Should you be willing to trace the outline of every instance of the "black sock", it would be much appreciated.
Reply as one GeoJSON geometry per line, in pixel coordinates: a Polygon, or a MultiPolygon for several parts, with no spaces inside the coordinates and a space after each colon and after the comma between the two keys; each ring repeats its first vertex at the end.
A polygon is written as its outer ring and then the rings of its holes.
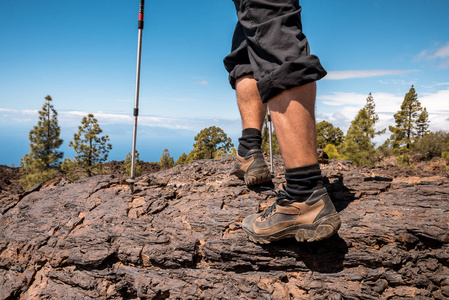
{"type": "Polygon", "coordinates": [[[321,171],[319,164],[315,164],[313,165],[305,166],[296,168],[286,169],[285,176],[287,183],[286,187],[286,191],[297,201],[302,202],[306,201],[312,193],[316,190],[324,187],[322,178],[321,171]]]}
{"type": "Polygon", "coordinates": [[[261,133],[258,129],[252,128],[247,128],[242,131],[242,136],[240,139],[239,137],[238,155],[242,157],[246,157],[245,156],[249,150],[256,149],[260,149],[261,147],[262,140],[261,133]]]}

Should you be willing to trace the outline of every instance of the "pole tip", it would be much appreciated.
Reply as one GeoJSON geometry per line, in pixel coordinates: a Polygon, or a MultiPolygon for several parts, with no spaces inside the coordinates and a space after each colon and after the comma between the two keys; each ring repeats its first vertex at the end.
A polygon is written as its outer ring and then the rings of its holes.
{"type": "Polygon", "coordinates": [[[130,189],[131,194],[133,194],[134,190],[134,185],[137,181],[136,179],[130,178],[131,179],[127,179],[126,182],[129,183],[130,189]]]}

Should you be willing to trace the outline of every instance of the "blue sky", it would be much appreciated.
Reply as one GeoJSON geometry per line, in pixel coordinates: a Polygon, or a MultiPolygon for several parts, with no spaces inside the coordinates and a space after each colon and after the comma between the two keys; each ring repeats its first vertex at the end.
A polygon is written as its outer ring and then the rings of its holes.
{"type": "MultiPolygon", "coordinates": [[[[93,113],[114,146],[109,159],[122,160],[131,149],[137,40],[137,17],[139,1],[97,0],[60,1],[53,0],[23,1],[0,0],[0,164],[17,165],[28,150],[28,133],[37,122],[37,112],[43,105],[45,96],[49,94],[53,97],[53,105],[59,113],[65,157],[73,157],[74,153],[68,146],[83,116],[93,113]]],[[[393,124],[393,115],[398,109],[405,95],[413,83],[421,103],[430,111],[430,130],[448,130],[449,121],[449,0],[375,0],[371,1],[349,0],[303,0],[301,4],[304,31],[310,42],[312,53],[318,55],[329,74],[318,83],[317,108],[317,121],[326,120],[346,131],[358,110],[363,107],[369,92],[373,94],[377,112],[380,117],[379,130],[393,124]]],[[[236,145],[241,129],[234,91],[230,87],[221,61],[228,52],[236,19],[232,0],[155,1],[146,0],[143,40],[139,127],[137,147],[143,160],[157,161],[166,147],[175,159],[181,154],[191,150],[195,135],[204,127],[219,126],[231,137],[236,145]]],[[[379,144],[389,135],[388,130],[386,135],[376,138],[379,144]]]]}

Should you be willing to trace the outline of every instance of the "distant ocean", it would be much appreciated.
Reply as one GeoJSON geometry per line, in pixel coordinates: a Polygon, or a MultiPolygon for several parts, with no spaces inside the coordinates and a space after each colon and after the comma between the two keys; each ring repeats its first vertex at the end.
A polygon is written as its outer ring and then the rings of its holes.
{"type": "MultiPolygon", "coordinates": [[[[141,161],[154,162],[158,162],[164,149],[168,149],[175,161],[184,151],[187,155],[193,149],[194,137],[197,133],[173,134],[173,131],[165,134],[137,136],[137,149],[140,155],[141,161]]],[[[28,130],[13,135],[0,132],[0,139],[1,143],[0,150],[0,165],[3,165],[19,167],[21,158],[29,152],[28,130]]],[[[114,148],[109,152],[108,161],[114,160],[119,161],[124,160],[128,152],[132,152],[132,135],[127,136],[110,134],[110,142],[114,148]]],[[[76,153],[68,145],[73,138],[73,134],[67,137],[63,136],[64,142],[60,149],[64,154],[64,158],[73,158],[76,153]]],[[[234,136],[233,141],[238,141],[234,136]]]]}
{"type": "MultiPolygon", "coordinates": [[[[191,139],[167,141],[143,140],[137,140],[137,149],[139,152],[141,160],[150,162],[157,161],[161,158],[162,152],[166,149],[170,150],[170,154],[175,160],[185,151],[187,155],[192,150],[194,141],[193,138],[191,139]]],[[[21,158],[29,152],[29,141],[23,139],[12,137],[1,137],[2,145],[0,152],[0,164],[3,165],[19,167],[21,158]]],[[[107,161],[114,160],[120,161],[125,159],[127,153],[132,151],[132,139],[128,142],[124,141],[110,141],[112,145],[112,149],[109,153],[107,161]]],[[[64,158],[72,158],[76,153],[68,145],[68,141],[61,146],[60,150],[64,152],[64,158]]]]}
{"type": "Polygon", "coordinates": [[[19,136],[0,136],[1,143],[0,152],[0,164],[3,165],[19,167],[20,160],[23,156],[29,152],[29,142],[26,135],[25,137],[19,136]]]}

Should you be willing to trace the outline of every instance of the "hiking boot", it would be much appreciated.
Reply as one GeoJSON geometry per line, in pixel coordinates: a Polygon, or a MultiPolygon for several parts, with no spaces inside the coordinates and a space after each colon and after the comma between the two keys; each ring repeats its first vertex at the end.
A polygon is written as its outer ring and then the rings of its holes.
{"type": "Polygon", "coordinates": [[[262,149],[251,149],[243,158],[237,154],[236,162],[234,167],[230,174],[236,176],[240,179],[244,180],[247,186],[256,185],[271,181],[271,174],[267,165],[264,159],[262,149]]]}
{"type": "Polygon", "coordinates": [[[264,244],[286,238],[294,237],[299,242],[313,242],[322,240],[330,237],[336,233],[340,227],[341,223],[340,218],[334,207],[325,187],[317,190],[304,202],[297,202],[286,192],[282,190],[277,193],[277,198],[275,203],[262,213],[250,215],[243,220],[242,227],[245,232],[251,241],[264,244]]]}

